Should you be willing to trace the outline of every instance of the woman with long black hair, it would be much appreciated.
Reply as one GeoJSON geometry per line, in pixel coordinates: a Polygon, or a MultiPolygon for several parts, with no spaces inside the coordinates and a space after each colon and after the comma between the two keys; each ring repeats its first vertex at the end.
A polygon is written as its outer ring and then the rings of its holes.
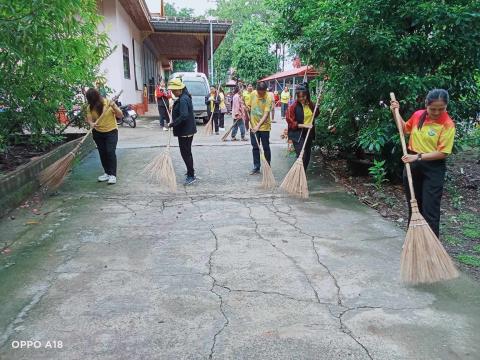
{"type": "Polygon", "coordinates": [[[297,157],[300,156],[301,151],[305,141],[307,141],[304,152],[303,161],[305,172],[307,169],[310,161],[312,144],[315,137],[314,117],[314,104],[311,99],[307,84],[299,84],[295,90],[295,101],[288,109],[286,113],[286,119],[288,126],[288,139],[292,141],[297,157]],[[311,129],[307,140],[306,138],[308,131],[311,127],[311,129]]]}
{"type": "Polygon", "coordinates": [[[118,140],[118,130],[116,117],[122,117],[123,113],[117,106],[114,101],[108,100],[100,95],[96,89],[90,88],[86,93],[86,97],[88,104],[87,109],[86,120],[93,129],[92,132],[93,139],[96,143],[102,165],[105,173],[97,178],[99,182],[106,182],[109,184],[116,184],[117,169],[116,148],[118,140]]]}
{"type": "Polygon", "coordinates": [[[168,88],[172,91],[173,95],[177,98],[174,103],[172,113],[172,121],[169,125],[169,127],[173,127],[173,135],[178,137],[179,146],[181,154],[187,168],[187,176],[183,185],[191,185],[196,181],[192,151],[192,145],[194,134],[197,132],[195,119],[193,109],[192,98],[185,85],[180,79],[176,78],[168,81],[168,88]]]}
{"type": "MultiPolygon", "coordinates": [[[[452,151],[455,134],[455,124],[447,112],[447,107],[449,100],[449,93],[443,89],[433,89],[428,93],[425,101],[426,109],[416,111],[406,123],[400,116],[406,134],[410,134],[408,148],[409,154],[402,157],[403,163],[410,163],[415,195],[421,213],[435,234],[439,237],[440,207],[446,171],[446,158],[452,151]]],[[[411,197],[405,172],[404,173],[404,185],[409,207],[409,219],[411,216],[410,201],[411,197]]],[[[391,110],[400,108],[398,101],[391,101],[391,110]]]]}

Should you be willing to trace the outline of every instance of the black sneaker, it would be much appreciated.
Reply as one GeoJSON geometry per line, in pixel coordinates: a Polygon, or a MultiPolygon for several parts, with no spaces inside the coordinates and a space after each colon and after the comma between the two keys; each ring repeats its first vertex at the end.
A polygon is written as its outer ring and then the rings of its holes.
{"type": "Polygon", "coordinates": [[[250,175],[255,175],[260,174],[260,169],[255,168],[250,171],[250,175]]]}
{"type": "Polygon", "coordinates": [[[194,175],[193,177],[187,176],[186,180],[185,178],[184,186],[187,186],[192,184],[197,181],[197,179],[194,175]]]}

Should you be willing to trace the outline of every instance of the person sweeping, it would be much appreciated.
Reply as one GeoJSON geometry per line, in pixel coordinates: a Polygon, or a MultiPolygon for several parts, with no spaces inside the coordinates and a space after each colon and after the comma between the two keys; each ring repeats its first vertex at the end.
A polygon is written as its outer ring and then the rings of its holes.
{"type": "MultiPolygon", "coordinates": [[[[211,86],[210,91],[210,95],[206,96],[205,103],[207,106],[207,110],[208,116],[211,122],[213,122],[214,130],[216,135],[219,135],[219,124],[221,113],[220,104],[222,100],[221,96],[215,86],[211,86]]],[[[212,126],[211,123],[208,125],[212,126]]]]}
{"type": "Polygon", "coordinates": [[[117,181],[116,177],[117,173],[117,167],[116,148],[118,140],[118,128],[116,118],[124,116],[122,112],[118,107],[113,100],[108,100],[100,95],[97,89],[91,88],[86,93],[86,98],[88,103],[87,110],[86,119],[92,130],[92,135],[98,150],[102,166],[104,170],[104,174],[98,177],[98,182],[106,182],[109,184],[115,184],[117,181]]]}
{"type": "Polygon", "coordinates": [[[296,89],[295,93],[296,99],[292,105],[288,109],[286,113],[286,119],[288,126],[288,139],[292,141],[296,154],[297,158],[299,157],[305,142],[306,142],[303,155],[303,161],[305,172],[307,169],[310,161],[312,144],[315,136],[314,118],[318,116],[319,111],[317,107],[315,117],[313,113],[315,105],[311,100],[311,96],[307,84],[300,84],[296,89]]]}
{"type": "Polygon", "coordinates": [[[399,113],[400,105],[391,92],[391,109],[399,130],[404,154],[401,160],[405,163],[404,184],[406,195],[409,205],[409,225],[401,259],[401,274],[404,281],[412,283],[428,283],[457,277],[458,273],[452,261],[438,239],[439,235],[440,207],[446,171],[446,159],[452,151],[455,133],[455,124],[448,114],[447,109],[449,98],[448,91],[441,89],[434,89],[428,93],[425,101],[426,109],[417,110],[406,123],[399,113]],[[408,151],[405,143],[404,133],[410,134],[408,151]]]}
{"type": "Polygon", "coordinates": [[[192,145],[194,134],[197,132],[195,119],[193,109],[192,98],[185,85],[179,78],[168,81],[168,87],[177,99],[174,103],[172,113],[172,121],[168,126],[173,128],[173,135],[177,137],[182,158],[184,160],[187,170],[187,175],[184,184],[185,186],[193,184],[196,180],[194,166],[192,151],[192,145]]]}
{"type": "Polygon", "coordinates": [[[245,136],[246,132],[245,127],[246,115],[245,113],[246,107],[240,94],[240,90],[237,85],[234,89],[234,94],[232,102],[232,110],[233,124],[231,130],[231,137],[232,141],[237,141],[236,137],[238,130],[240,130],[241,140],[246,142],[247,140],[245,136]]]}
{"type": "Polygon", "coordinates": [[[252,92],[250,100],[250,135],[252,148],[253,162],[253,168],[250,173],[250,175],[259,174],[261,166],[259,145],[261,144],[266,161],[270,164],[271,162],[271,153],[269,139],[270,139],[271,123],[270,117],[271,105],[271,100],[267,93],[267,86],[265,82],[262,81],[258,83],[256,91],[252,92]]]}

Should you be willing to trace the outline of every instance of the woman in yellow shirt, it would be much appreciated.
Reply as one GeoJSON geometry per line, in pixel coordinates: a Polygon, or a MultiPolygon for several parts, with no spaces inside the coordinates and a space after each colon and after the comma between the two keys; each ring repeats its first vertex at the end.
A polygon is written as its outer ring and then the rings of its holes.
{"type": "Polygon", "coordinates": [[[93,129],[92,132],[93,139],[96,143],[102,165],[105,173],[98,177],[98,181],[110,184],[115,184],[117,172],[116,147],[118,140],[118,130],[116,117],[124,116],[122,112],[113,101],[103,98],[96,89],[90,88],[86,93],[87,103],[88,101],[86,120],[93,129]]]}
{"type": "MultiPolygon", "coordinates": [[[[299,156],[305,141],[307,141],[305,148],[303,159],[304,167],[306,171],[310,162],[312,144],[315,137],[314,116],[313,117],[314,105],[311,100],[307,84],[302,84],[297,86],[295,92],[296,96],[296,100],[288,109],[286,113],[286,119],[288,126],[288,137],[293,143],[297,157],[299,156]],[[308,138],[306,140],[307,133],[309,128],[311,128],[308,138]]],[[[318,108],[317,112],[316,116],[318,116],[318,108]]]]}
{"type": "MultiPolygon", "coordinates": [[[[446,171],[446,159],[452,151],[455,134],[455,124],[446,111],[449,100],[449,95],[447,91],[442,89],[434,89],[428,93],[425,101],[426,109],[416,111],[406,123],[402,118],[405,133],[410,135],[408,147],[409,154],[402,157],[403,163],[410,163],[416,199],[421,213],[435,234],[439,237],[440,207],[446,171]]],[[[410,198],[411,198],[405,171],[404,174],[404,184],[406,195],[409,205],[409,219],[411,215],[410,198]]],[[[398,101],[392,101],[391,109],[400,109],[398,101]]]]}
{"type": "Polygon", "coordinates": [[[287,110],[288,109],[288,105],[291,97],[290,92],[288,86],[285,86],[285,87],[282,92],[280,97],[281,105],[281,116],[284,120],[285,119],[287,110]]]}

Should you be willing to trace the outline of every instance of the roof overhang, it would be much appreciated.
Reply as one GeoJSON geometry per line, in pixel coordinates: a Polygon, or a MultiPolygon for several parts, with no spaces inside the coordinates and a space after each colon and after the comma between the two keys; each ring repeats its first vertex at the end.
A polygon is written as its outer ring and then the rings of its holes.
{"type": "Polygon", "coordinates": [[[213,32],[216,36],[223,35],[224,37],[232,25],[232,21],[222,20],[207,20],[187,18],[171,17],[162,17],[152,14],[150,22],[155,32],[170,33],[195,34],[200,35],[209,35],[211,27],[213,32]]]}
{"type": "Polygon", "coordinates": [[[150,21],[154,30],[148,37],[148,41],[155,50],[156,55],[165,62],[169,60],[197,60],[199,55],[205,52],[206,57],[210,58],[210,51],[209,47],[210,39],[210,23],[213,37],[213,49],[216,50],[222,41],[232,24],[232,21],[213,21],[171,17],[160,17],[153,14],[150,21]]]}
{"type": "Polygon", "coordinates": [[[135,24],[140,31],[154,31],[150,21],[150,13],[146,4],[144,0],[138,0],[134,1],[130,0],[119,0],[120,3],[135,24]]]}
{"type": "Polygon", "coordinates": [[[277,73],[261,79],[261,81],[267,81],[284,79],[296,77],[302,77],[306,76],[308,78],[313,78],[319,76],[320,73],[311,66],[303,66],[301,67],[286,71],[277,73]]]}

